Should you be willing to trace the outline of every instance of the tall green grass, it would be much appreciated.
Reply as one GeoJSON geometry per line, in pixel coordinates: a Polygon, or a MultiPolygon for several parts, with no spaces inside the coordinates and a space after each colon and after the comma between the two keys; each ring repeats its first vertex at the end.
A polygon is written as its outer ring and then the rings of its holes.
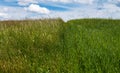
{"type": "Polygon", "coordinates": [[[60,19],[46,19],[42,20],[34,20],[14,21],[4,21],[0,22],[0,73],[26,73],[24,72],[31,73],[119,73],[120,71],[120,20],[116,20],[96,19],[89,19],[73,20],[69,21],[66,23],[64,22],[60,19]]]}

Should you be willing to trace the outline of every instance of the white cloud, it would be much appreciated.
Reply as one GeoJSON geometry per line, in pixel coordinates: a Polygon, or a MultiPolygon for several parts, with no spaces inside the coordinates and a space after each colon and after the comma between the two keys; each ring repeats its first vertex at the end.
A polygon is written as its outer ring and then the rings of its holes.
{"type": "MultiPolygon", "coordinates": [[[[46,17],[47,18],[52,17],[50,18],[55,17],[53,18],[58,17],[60,17],[66,21],[71,19],[82,18],[119,18],[120,20],[120,7],[116,6],[116,3],[120,2],[120,0],[107,0],[107,2],[103,3],[100,8],[102,9],[98,10],[100,9],[97,9],[99,5],[97,5],[97,1],[95,6],[95,0],[18,0],[20,5],[25,5],[25,7],[0,7],[0,19],[6,18],[11,19],[16,19],[33,18],[42,18],[46,17]],[[69,10],[61,11],[57,11],[51,10],[51,11],[48,9],[44,7],[39,6],[37,3],[43,3],[47,5],[48,3],[48,6],[52,6],[64,8],[68,9],[69,7],[69,10]],[[69,3],[73,4],[74,3],[79,3],[84,4],[86,5],[82,5],[77,7],[70,7],[66,5],[68,4],[63,4],[64,3],[69,3]],[[60,2],[64,2],[62,4],[60,2]],[[26,6],[27,4],[28,6],[28,7],[26,6]]],[[[103,0],[101,1],[105,2],[103,0]]]]}
{"type": "Polygon", "coordinates": [[[27,5],[31,3],[39,3],[35,0],[18,0],[18,4],[23,6],[27,5]]]}
{"type": "Polygon", "coordinates": [[[0,6],[0,20],[10,20],[15,19],[15,20],[19,19],[23,19],[27,17],[27,16],[31,14],[26,11],[21,7],[17,7],[5,6],[0,6]]]}
{"type": "Polygon", "coordinates": [[[74,2],[76,2],[84,4],[93,4],[94,0],[74,0],[74,2]]]}
{"type": "Polygon", "coordinates": [[[120,7],[118,7],[114,4],[109,4],[107,3],[103,5],[103,8],[109,12],[113,13],[114,12],[120,12],[120,7]]]}
{"type": "Polygon", "coordinates": [[[27,5],[31,3],[37,3],[41,2],[39,3],[43,2],[45,3],[48,2],[55,2],[68,3],[75,3],[88,4],[94,4],[92,3],[96,0],[18,0],[18,4],[21,5],[27,5]]]}
{"type": "MultiPolygon", "coordinates": [[[[70,2],[68,3],[75,2],[87,4],[91,4],[94,0],[48,0],[46,1],[57,2],[62,2],[66,3],[65,2],[67,3],[70,2]]],[[[42,0],[37,0],[40,1],[44,1],[42,0]]]]}
{"type": "Polygon", "coordinates": [[[8,9],[9,8],[5,7],[4,6],[3,11],[8,11],[8,9]]]}
{"type": "Polygon", "coordinates": [[[2,19],[7,18],[8,18],[8,15],[5,13],[0,13],[0,18],[4,18],[2,19]]]}
{"type": "Polygon", "coordinates": [[[120,2],[120,0],[107,0],[110,2],[120,2]]]}
{"type": "Polygon", "coordinates": [[[49,0],[47,1],[58,2],[62,2],[67,3],[65,2],[70,2],[72,0],[49,0]]]}
{"type": "Polygon", "coordinates": [[[49,14],[50,12],[47,8],[43,7],[38,6],[40,5],[35,4],[31,4],[31,5],[28,6],[30,7],[26,7],[25,10],[27,10],[33,12],[44,14],[49,14]]]}
{"type": "MultiPolygon", "coordinates": [[[[53,2],[57,2],[70,3],[76,3],[87,4],[91,4],[96,0],[46,0],[43,2],[49,1],[53,2]]],[[[44,1],[42,0],[36,0],[40,2],[40,1],[44,1]]]]}
{"type": "Polygon", "coordinates": [[[1,8],[0,11],[1,12],[7,12],[8,10],[8,8],[7,7],[0,7],[1,8]]]}
{"type": "Polygon", "coordinates": [[[81,7],[76,8],[72,8],[71,10],[63,12],[54,11],[50,16],[52,17],[56,17],[56,16],[60,17],[66,21],[71,19],[86,18],[110,18],[117,19],[115,18],[119,19],[118,18],[120,19],[120,8],[118,7],[114,4],[111,4],[107,3],[109,4],[104,4],[101,10],[96,9],[93,5],[93,7],[88,5],[88,7],[84,7],[80,8],[81,7]]]}
{"type": "Polygon", "coordinates": [[[108,0],[108,3],[115,4],[116,4],[120,3],[120,0],[108,0]]]}

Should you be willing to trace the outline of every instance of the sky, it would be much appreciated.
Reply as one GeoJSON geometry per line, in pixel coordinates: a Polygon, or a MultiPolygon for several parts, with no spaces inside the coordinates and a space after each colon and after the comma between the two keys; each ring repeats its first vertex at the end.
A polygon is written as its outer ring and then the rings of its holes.
{"type": "Polygon", "coordinates": [[[72,19],[87,18],[105,18],[120,19],[120,0],[0,0],[0,20],[14,20],[27,19],[31,19],[48,18],[61,18],[65,21],[67,21],[72,19]]]}

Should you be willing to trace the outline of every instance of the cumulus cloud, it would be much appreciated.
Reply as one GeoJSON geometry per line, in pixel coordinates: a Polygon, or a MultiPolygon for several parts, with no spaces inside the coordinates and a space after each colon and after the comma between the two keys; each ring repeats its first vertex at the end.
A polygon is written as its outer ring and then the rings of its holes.
{"type": "Polygon", "coordinates": [[[27,7],[24,9],[29,11],[38,13],[43,14],[49,14],[50,13],[50,9],[49,11],[48,9],[44,7],[40,7],[40,6],[36,4],[33,4],[29,5],[29,7],[27,7]]]}

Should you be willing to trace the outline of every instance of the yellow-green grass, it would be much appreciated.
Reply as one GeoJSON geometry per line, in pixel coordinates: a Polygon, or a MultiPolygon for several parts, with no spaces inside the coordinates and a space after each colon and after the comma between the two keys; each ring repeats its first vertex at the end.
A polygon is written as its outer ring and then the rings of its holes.
{"type": "Polygon", "coordinates": [[[1,21],[0,24],[0,73],[119,73],[120,71],[120,20],[102,19],[90,19],[72,20],[65,23],[60,19],[43,19],[39,20],[31,20],[11,21],[1,21]]]}

